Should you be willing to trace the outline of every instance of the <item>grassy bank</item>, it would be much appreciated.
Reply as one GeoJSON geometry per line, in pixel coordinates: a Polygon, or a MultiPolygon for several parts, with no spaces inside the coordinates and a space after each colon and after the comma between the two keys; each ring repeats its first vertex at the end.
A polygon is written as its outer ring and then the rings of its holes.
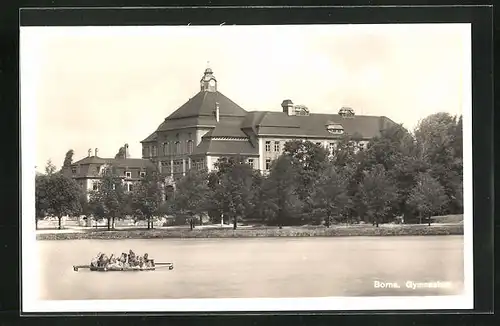
{"type": "Polygon", "coordinates": [[[377,227],[371,226],[334,226],[330,228],[320,227],[286,227],[282,229],[277,228],[265,227],[240,229],[234,230],[226,228],[196,229],[192,230],[186,229],[156,229],[150,230],[144,229],[124,230],[106,231],[94,229],[76,233],[57,233],[37,234],[37,240],[66,240],[89,239],[108,239],[112,240],[125,239],[147,239],[170,238],[241,238],[264,237],[331,237],[354,236],[390,236],[463,235],[463,225],[442,225],[436,224],[431,226],[423,225],[403,225],[383,226],[377,227]]]}

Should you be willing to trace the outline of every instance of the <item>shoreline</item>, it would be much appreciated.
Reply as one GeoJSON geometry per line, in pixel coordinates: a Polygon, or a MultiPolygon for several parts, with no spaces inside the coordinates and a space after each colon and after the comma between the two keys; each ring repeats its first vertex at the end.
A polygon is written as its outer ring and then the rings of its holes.
{"type": "Polygon", "coordinates": [[[380,225],[379,227],[371,226],[333,226],[329,228],[323,227],[284,227],[280,229],[277,227],[267,227],[243,228],[234,230],[231,228],[211,228],[179,229],[157,228],[149,230],[148,229],[114,230],[109,231],[105,230],[86,229],[79,232],[60,232],[40,233],[36,235],[36,240],[40,241],[55,240],[114,240],[137,239],[172,239],[205,238],[213,239],[220,238],[258,238],[281,237],[331,237],[376,236],[430,236],[463,235],[464,231],[463,224],[432,224],[432,226],[415,224],[417,225],[380,225]]]}

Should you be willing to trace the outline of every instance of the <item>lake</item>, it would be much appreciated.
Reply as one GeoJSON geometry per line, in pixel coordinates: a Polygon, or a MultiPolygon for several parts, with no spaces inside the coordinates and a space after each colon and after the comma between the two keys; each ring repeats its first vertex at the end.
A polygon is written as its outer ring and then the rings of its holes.
{"type": "Polygon", "coordinates": [[[463,236],[419,236],[399,237],[390,237],[273,238],[227,239],[177,239],[37,241],[40,257],[40,300],[131,299],[222,298],[275,297],[369,296],[396,295],[439,295],[460,294],[463,289],[464,268],[463,249],[463,236]],[[167,268],[146,272],[91,272],[87,270],[73,271],[72,266],[86,264],[100,251],[118,254],[133,249],[138,254],[148,253],[157,262],[173,262],[175,267],[171,272],[167,268]],[[407,281],[420,282],[449,282],[446,287],[409,289],[405,285],[407,281]],[[401,286],[395,289],[394,284],[401,286]]]}

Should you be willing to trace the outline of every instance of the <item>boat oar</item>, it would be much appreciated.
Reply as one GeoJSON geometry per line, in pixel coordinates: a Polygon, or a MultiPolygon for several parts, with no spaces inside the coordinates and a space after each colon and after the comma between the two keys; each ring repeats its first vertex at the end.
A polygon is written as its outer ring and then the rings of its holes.
{"type": "Polygon", "coordinates": [[[169,270],[172,270],[174,267],[173,263],[169,262],[154,262],[154,266],[156,267],[157,266],[164,266],[169,268],[169,270]]]}
{"type": "Polygon", "coordinates": [[[74,271],[78,271],[78,269],[90,269],[91,266],[89,265],[74,265],[73,267],[74,271]]]}

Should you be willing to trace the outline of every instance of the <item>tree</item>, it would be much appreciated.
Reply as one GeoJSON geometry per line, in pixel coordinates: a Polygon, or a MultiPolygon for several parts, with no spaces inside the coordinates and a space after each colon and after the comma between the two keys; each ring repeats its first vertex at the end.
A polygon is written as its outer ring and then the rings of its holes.
{"type": "Polygon", "coordinates": [[[65,158],[63,164],[63,168],[69,168],[73,162],[74,151],[71,148],[70,151],[69,149],[65,155],[65,158]]]}
{"type": "Polygon", "coordinates": [[[126,151],[125,146],[123,146],[119,148],[119,150],[115,156],[115,159],[125,159],[126,157],[126,151]]]}
{"type": "Polygon", "coordinates": [[[330,161],[334,165],[340,167],[344,167],[348,165],[352,165],[354,162],[358,161],[353,140],[349,135],[345,134],[340,139],[336,144],[335,148],[332,152],[330,161]]]}
{"type": "Polygon", "coordinates": [[[263,176],[261,172],[257,170],[253,170],[252,176],[251,197],[251,201],[249,207],[249,212],[247,216],[251,216],[258,219],[263,222],[265,221],[268,213],[265,205],[267,197],[267,195],[263,188],[265,181],[265,176],[263,176]]]}
{"type": "Polygon", "coordinates": [[[115,217],[120,216],[123,212],[123,205],[125,197],[124,185],[121,178],[117,175],[115,167],[111,166],[104,170],[100,180],[99,179],[97,190],[90,192],[89,209],[96,217],[105,218],[107,219],[107,228],[108,232],[114,224],[115,217]]]}
{"type": "Polygon", "coordinates": [[[284,144],[284,155],[290,158],[288,162],[296,168],[294,171],[293,177],[297,185],[296,192],[300,201],[305,204],[302,208],[306,209],[306,213],[310,213],[311,209],[311,195],[314,183],[318,178],[324,168],[325,169],[328,165],[328,151],[324,148],[309,141],[294,140],[284,144]]]}
{"type": "Polygon", "coordinates": [[[131,195],[132,207],[136,214],[136,216],[146,219],[148,223],[147,229],[153,228],[152,217],[158,214],[164,198],[164,187],[165,177],[156,169],[152,168],[148,168],[144,177],[136,184],[135,184],[131,195]]]}
{"type": "Polygon", "coordinates": [[[45,175],[36,175],[35,180],[35,213],[36,213],[35,217],[36,229],[38,229],[38,220],[44,217],[47,216],[48,212],[49,204],[47,195],[48,185],[48,177],[45,175]]]}
{"type": "Polygon", "coordinates": [[[237,229],[237,222],[239,218],[244,218],[253,212],[256,207],[254,201],[258,194],[255,182],[260,182],[256,175],[257,172],[246,162],[246,157],[235,155],[236,156],[222,157],[215,163],[215,170],[209,173],[208,178],[208,186],[210,190],[210,204],[208,210],[212,218],[222,219],[225,215],[229,220],[233,222],[233,228],[237,229]]]}
{"type": "Polygon", "coordinates": [[[35,197],[36,213],[37,217],[45,216],[47,214],[54,214],[58,219],[58,228],[62,229],[62,217],[68,215],[79,214],[82,208],[80,201],[82,190],[78,184],[74,180],[59,173],[55,173],[55,168],[50,161],[49,161],[46,167],[47,175],[38,176],[35,182],[35,197]]]}
{"type": "Polygon", "coordinates": [[[420,173],[417,178],[417,181],[408,198],[408,205],[415,208],[419,215],[420,224],[423,216],[428,219],[428,225],[430,225],[432,215],[439,212],[442,207],[446,205],[448,199],[443,186],[428,173],[420,173]]]}
{"type": "Polygon", "coordinates": [[[426,167],[423,161],[418,159],[416,155],[416,150],[415,141],[412,135],[401,125],[393,125],[382,131],[380,135],[370,140],[368,144],[367,149],[358,155],[358,172],[355,177],[355,182],[361,182],[362,176],[361,171],[371,170],[377,165],[383,166],[389,177],[394,181],[397,188],[397,199],[392,202],[390,210],[392,214],[400,215],[406,213],[405,203],[409,192],[414,183],[414,178],[419,171],[425,171],[426,167]]]}
{"type": "Polygon", "coordinates": [[[462,117],[451,116],[449,113],[436,113],[427,117],[420,122],[415,130],[415,136],[419,157],[429,164],[431,176],[439,181],[444,188],[448,199],[447,213],[457,213],[462,212],[463,206],[463,201],[460,193],[463,186],[463,154],[462,117]]]}
{"type": "Polygon", "coordinates": [[[378,164],[383,165],[386,171],[390,171],[392,169],[400,162],[403,157],[407,157],[414,156],[416,152],[416,148],[413,136],[401,125],[395,125],[381,132],[380,136],[374,138],[368,143],[368,147],[364,154],[364,161],[365,169],[369,169],[378,164]]]}
{"type": "Polygon", "coordinates": [[[208,176],[206,171],[189,170],[186,175],[181,178],[176,185],[176,189],[174,193],[173,206],[173,210],[177,213],[184,215],[189,215],[191,219],[190,224],[190,228],[193,229],[194,225],[193,221],[196,215],[198,215],[200,220],[200,224],[202,224],[202,214],[208,210],[209,197],[208,176]]]}
{"type": "Polygon", "coordinates": [[[409,195],[416,183],[419,173],[426,172],[429,170],[429,164],[426,162],[415,156],[402,156],[399,161],[395,163],[394,167],[388,171],[388,174],[394,181],[397,188],[397,198],[394,202],[395,211],[399,214],[405,216],[409,215],[411,207],[407,204],[409,195]]]}
{"type": "Polygon", "coordinates": [[[264,201],[261,205],[267,214],[280,228],[284,225],[285,219],[292,216],[301,211],[303,204],[297,193],[297,185],[293,177],[296,174],[297,166],[292,164],[292,157],[284,155],[275,160],[271,167],[269,175],[264,181],[262,187],[264,201]]]}
{"type": "Polygon", "coordinates": [[[457,118],[452,116],[448,113],[440,112],[441,113],[432,114],[420,121],[415,130],[415,137],[420,154],[424,159],[433,164],[435,163],[446,164],[450,163],[454,153],[454,148],[453,144],[456,138],[457,118]]]}
{"type": "Polygon", "coordinates": [[[56,169],[57,170],[55,166],[50,159],[47,162],[45,169],[45,174],[49,176],[50,176],[56,173],[56,169]]]}
{"type": "Polygon", "coordinates": [[[396,190],[397,190],[392,181],[388,176],[383,166],[381,165],[377,165],[371,170],[364,172],[364,176],[359,188],[360,194],[360,201],[369,220],[371,222],[378,227],[380,222],[382,222],[386,217],[391,208],[391,204],[396,198],[396,190]]]}
{"type": "Polygon", "coordinates": [[[233,229],[237,229],[237,223],[239,218],[245,217],[248,212],[252,210],[252,198],[254,194],[253,191],[252,186],[254,178],[252,168],[247,164],[237,160],[232,162],[231,166],[224,166],[224,160],[221,165],[222,169],[215,185],[215,193],[214,191],[215,202],[219,204],[219,210],[233,222],[233,229]]]}
{"type": "Polygon", "coordinates": [[[325,170],[315,183],[312,195],[312,199],[314,210],[325,216],[325,223],[326,227],[329,227],[333,216],[340,213],[343,207],[347,204],[348,200],[347,192],[348,180],[347,175],[339,171],[333,165],[325,170]]]}

